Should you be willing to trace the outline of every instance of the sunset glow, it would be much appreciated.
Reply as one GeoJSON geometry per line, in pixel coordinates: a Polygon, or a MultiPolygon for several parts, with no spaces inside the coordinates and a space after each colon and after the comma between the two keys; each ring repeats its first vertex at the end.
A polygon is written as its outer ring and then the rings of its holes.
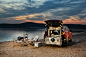
{"type": "Polygon", "coordinates": [[[23,0],[25,1],[21,0],[0,0],[1,4],[0,2],[0,24],[3,23],[11,23],[9,24],[13,23],[17,24],[16,23],[33,22],[38,23],[44,23],[45,20],[55,20],[53,19],[58,20],[63,20],[64,24],[86,24],[86,8],[85,4],[86,6],[86,1],[84,0],[83,1],[79,0],[65,0],[67,1],[61,0],[62,1],[58,0],[23,0]]]}
{"type": "Polygon", "coordinates": [[[86,25],[86,17],[85,19],[81,19],[78,17],[72,17],[71,15],[70,19],[67,19],[63,20],[63,23],[66,24],[82,24],[86,25]]]}

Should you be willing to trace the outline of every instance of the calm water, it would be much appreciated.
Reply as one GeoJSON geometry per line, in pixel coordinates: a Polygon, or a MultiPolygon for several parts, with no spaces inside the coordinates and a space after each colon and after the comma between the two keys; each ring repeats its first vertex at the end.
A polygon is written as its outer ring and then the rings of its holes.
{"type": "Polygon", "coordinates": [[[38,29],[34,28],[26,29],[17,29],[9,28],[11,29],[7,28],[9,29],[5,28],[0,28],[0,42],[9,41],[13,41],[13,37],[15,37],[17,39],[18,36],[23,36],[24,33],[28,33],[28,37],[29,39],[36,36],[37,34],[39,37],[39,39],[43,39],[44,34],[43,36],[45,29],[45,28],[38,29]]]}

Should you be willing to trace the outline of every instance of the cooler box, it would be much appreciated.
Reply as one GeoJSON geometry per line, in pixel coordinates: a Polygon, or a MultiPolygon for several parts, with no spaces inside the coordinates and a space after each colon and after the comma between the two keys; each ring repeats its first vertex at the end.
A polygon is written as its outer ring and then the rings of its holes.
{"type": "Polygon", "coordinates": [[[35,42],[34,45],[36,47],[41,47],[42,45],[42,43],[40,42],[35,42]]]}

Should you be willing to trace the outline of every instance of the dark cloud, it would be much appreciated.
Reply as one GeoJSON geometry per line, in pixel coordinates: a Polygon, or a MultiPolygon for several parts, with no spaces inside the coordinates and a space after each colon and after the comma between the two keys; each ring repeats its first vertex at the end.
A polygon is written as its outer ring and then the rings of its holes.
{"type": "Polygon", "coordinates": [[[38,15],[34,17],[40,18],[43,18],[45,16],[41,15],[38,15]]]}
{"type": "Polygon", "coordinates": [[[16,20],[13,18],[8,18],[10,19],[4,18],[2,19],[0,19],[0,23],[20,23],[24,21],[25,20],[16,20]]]}
{"type": "Polygon", "coordinates": [[[78,20],[72,19],[71,20],[75,21],[79,20],[77,21],[81,21],[81,19],[76,19],[78,20]]]}
{"type": "MultiPolygon", "coordinates": [[[[86,17],[86,12],[83,12],[77,15],[78,16],[80,17],[78,18],[85,19],[86,17]]],[[[85,9],[85,11],[86,11],[86,10],[85,9]]]]}
{"type": "Polygon", "coordinates": [[[25,7],[25,9],[23,10],[15,10],[11,8],[7,9],[3,9],[8,12],[5,13],[3,13],[0,15],[1,17],[0,18],[4,18],[11,17],[19,16],[23,15],[30,14],[40,13],[46,11],[55,7],[53,3],[51,2],[45,2],[47,3],[43,3],[45,4],[43,5],[38,8],[32,7],[28,7],[28,5],[23,7],[25,7]],[[8,13],[10,14],[7,14],[8,13]]]}
{"type": "MultiPolygon", "coordinates": [[[[22,6],[26,8],[23,10],[15,10],[11,8],[7,9],[9,8],[5,8],[3,9],[9,13],[9,14],[4,13],[1,15],[0,16],[3,16],[1,18],[13,17],[22,15],[31,14],[40,13],[46,11],[50,9],[53,9],[58,7],[62,7],[63,5],[54,4],[53,2],[49,1],[48,1],[44,3],[45,4],[38,7],[40,8],[32,7],[28,7],[28,3],[26,6],[22,6]],[[10,15],[10,13],[11,13],[11,14],[10,15]]],[[[29,1],[31,0],[27,0],[29,1]]]]}
{"type": "Polygon", "coordinates": [[[71,19],[71,20],[76,21],[78,20],[71,19]]]}
{"type": "Polygon", "coordinates": [[[4,13],[1,13],[0,18],[3,18],[14,17],[26,14],[22,12],[22,11],[10,9],[3,9],[8,12],[4,13]]]}
{"type": "MultiPolygon", "coordinates": [[[[63,19],[64,20],[70,18],[70,16],[77,16],[81,19],[82,19],[86,18],[86,12],[83,13],[85,15],[80,15],[78,14],[82,14],[82,11],[86,9],[86,1],[84,0],[51,0],[53,1],[47,0],[46,1],[42,0],[44,1],[40,0],[42,2],[38,3],[39,1],[38,2],[34,0],[34,1],[29,0],[25,1],[28,2],[23,4],[25,5],[19,5],[21,6],[15,5],[14,4],[19,2],[14,2],[16,3],[12,2],[8,3],[7,5],[13,4],[11,8],[7,8],[3,6],[0,8],[2,9],[7,12],[1,12],[0,15],[0,22],[3,21],[4,23],[4,18],[6,23],[6,21],[9,22],[9,21],[5,19],[7,18],[19,16],[24,16],[22,15],[26,16],[24,15],[36,14],[45,13],[45,11],[47,15],[47,12],[51,12],[49,13],[52,15],[44,17],[43,15],[34,16],[38,18],[32,18],[26,17],[26,19],[31,20],[40,20],[41,21],[45,19],[43,18],[54,19],[63,19]],[[16,9],[17,7],[18,9],[19,10],[16,9]],[[41,3],[43,4],[40,4],[41,3]]],[[[3,2],[1,0],[0,3],[4,4],[3,3],[5,2],[1,3],[3,2]]],[[[12,20],[14,21],[16,22],[20,22],[19,21],[12,20]]],[[[9,20],[11,21],[13,21],[11,20],[9,20]]]]}
{"type": "Polygon", "coordinates": [[[82,19],[86,18],[86,14],[85,15],[81,15],[78,17],[82,19]]]}
{"type": "MultiPolygon", "coordinates": [[[[62,16],[62,20],[63,19],[71,18],[68,16],[75,16],[73,15],[79,16],[78,14],[79,14],[86,8],[85,4],[86,6],[86,3],[82,3],[72,4],[68,3],[68,5],[64,5],[64,9],[61,11],[59,11],[51,12],[53,16],[62,16]],[[70,8],[67,10],[65,9],[70,8]],[[64,16],[65,15],[67,16],[64,16]]],[[[81,19],[86,17],[86,16],[81,16],[80,17],[81,19]]],[[[58,9],[59,9],[59,8],[58,7],[58,9]]]]}

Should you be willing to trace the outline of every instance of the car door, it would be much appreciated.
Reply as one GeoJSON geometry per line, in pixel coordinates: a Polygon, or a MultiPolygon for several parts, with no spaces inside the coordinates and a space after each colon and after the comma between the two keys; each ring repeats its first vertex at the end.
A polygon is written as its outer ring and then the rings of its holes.
{"type": "Polygon", "coordinates": [[[70,39],[72,34],[67,26],[66,28],[68,35],[69,39],[70,39]]]}
{"type": "Polygon", "coordinates": [[[64,33],[65,31],[64,37],[67,38],[68,36],[68,31],[66,26],[64,26],[63,29],[64,33]]]}

